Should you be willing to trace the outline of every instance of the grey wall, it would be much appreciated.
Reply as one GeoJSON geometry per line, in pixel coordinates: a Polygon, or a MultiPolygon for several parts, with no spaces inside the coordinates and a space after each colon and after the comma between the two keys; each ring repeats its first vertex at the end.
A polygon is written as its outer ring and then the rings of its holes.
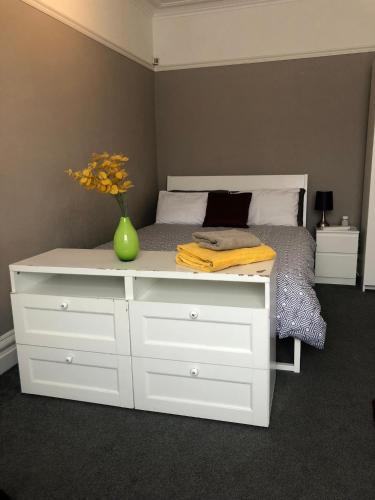
{"type": "Polygon", "coordinates": [[[308,225],[311,229],[318,217],[313,207],[316,190],[334,190],[334,210],[328,219],[336,224],[343,214],[349,215],[352,223],[359,224],[360,218],[371,66],[374,53],[359,54],[219,67],[162,72],[156,73],[156,112],[159,185],[164,188],[167,175],[293,174],[309,173],[308,225]]]}
{"type": "Polygon", "coordinates": [[[129,171],[136,186],[129,196],[130,214],[138,227],[153,221],[157,186],[156,175],[154,105],[154,74],[150,71],[18,0],[0,0],[0,266],[0,335],[12,327],[9,293],[8,264],[55,247],[90,247],[111,240],[120,214],[114,200],[104,195],[84,191],[62,172],[66,167],[81,168],[91,152],[107,150],[127,153],[130,158],[129,171]]]}
{"type": "Polygon", "coordinates": [[[131,215],[138,227],[153,222],[157,188],[157,172],[160,187],[164,187],[167,175],[188,175],[308,173],[310,189],[308,223],[311,228],[318,216],[312,209],[315,190],[334,189],[335,209],[329,219],[336,223],[342,214],[348,214],[356,225],[360,220],[364,160],[372,53],[156,73],[156,86],[153,73],[18,0],[0,0],[0,334],[11,328],[8,263],[57,247],[92,247],[112,238],[119,214],[113,200],[105,196],[83,190],[62,173],[66,167],[81,168],[92,151],[122,151],[130,156],[129,171],[137,187],[129,195],[131,215]],[[154,97],[156,101],[157,153],[158,171],[156,165],[154,97]]]}

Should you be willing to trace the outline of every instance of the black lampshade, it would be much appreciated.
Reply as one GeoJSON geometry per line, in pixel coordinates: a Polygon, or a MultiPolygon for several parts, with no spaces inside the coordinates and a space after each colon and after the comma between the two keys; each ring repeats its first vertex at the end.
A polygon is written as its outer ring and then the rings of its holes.
{"type": "Polygon", "coordinates": [[[316,193],[315,208],[317,210],[328,211],[333,209],[333,192],[331,191],[317,191],[316,193]]]}

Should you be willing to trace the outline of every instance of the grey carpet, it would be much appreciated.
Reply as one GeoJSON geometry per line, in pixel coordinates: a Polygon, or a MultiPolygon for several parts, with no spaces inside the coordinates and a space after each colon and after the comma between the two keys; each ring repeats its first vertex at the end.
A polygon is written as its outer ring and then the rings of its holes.
{"type": "Polygon", "coordinates": [[[326,349],[322,352],[303,345],[301,375],[278,372],[270,428],[266,429],[183,417],[144,412],[21,394],[16,367],[0,377],[0,426],[1,432],[0,465],[0,487],[14,499],[148,499],[202,499],[215,500],[226,499],[348,499],[363,500],[375,498],[375,434],[371,403],[375,395],[375,292],[362,293],[359,289],[325,285],[317,288],[324,316],[328,324],[326,349]]]}

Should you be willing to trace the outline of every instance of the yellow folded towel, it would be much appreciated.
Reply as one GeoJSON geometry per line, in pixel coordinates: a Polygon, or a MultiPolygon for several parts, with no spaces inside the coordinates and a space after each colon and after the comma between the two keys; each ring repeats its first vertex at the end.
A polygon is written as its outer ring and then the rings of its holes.
{"type": "Polygon", "coordinates": [[[260,245],[256,247],[230,250],[216,251],[200,247],[197,243],[192,242],[187,244],[177,245],[178,252],[176,256],[176,264],[187,266],[201,271],[208,272],[218,271],[232,266],[248,264],[263,261],[275,259],[276,253],[271,247],[264,245],[260,245]]]}

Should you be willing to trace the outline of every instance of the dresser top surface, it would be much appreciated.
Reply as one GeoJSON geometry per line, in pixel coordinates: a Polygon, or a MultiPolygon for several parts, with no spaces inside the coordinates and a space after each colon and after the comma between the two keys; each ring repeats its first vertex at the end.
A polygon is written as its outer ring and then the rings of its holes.
{"type": "Polygon", "coordinates": [[[241,279],[248,281],[260,281],[265,282],[269,281],[275,261],[265,261],[252,264],[231,267],[224,270],[210,273],[203,272],[177,265],[175,261],[176,252],[158,251],[141,251],[136,260],[129,262],[123,262],[118,259],[112,250],[88,249],[55,249],[15,263],[10,266],[10,271],[29,272],[43,272],[77,274],[87,274],[129,276],[151,276],[157,274],[161,277],[176,277],[190,279],[212,279],[216,280],[241,279]]]}

